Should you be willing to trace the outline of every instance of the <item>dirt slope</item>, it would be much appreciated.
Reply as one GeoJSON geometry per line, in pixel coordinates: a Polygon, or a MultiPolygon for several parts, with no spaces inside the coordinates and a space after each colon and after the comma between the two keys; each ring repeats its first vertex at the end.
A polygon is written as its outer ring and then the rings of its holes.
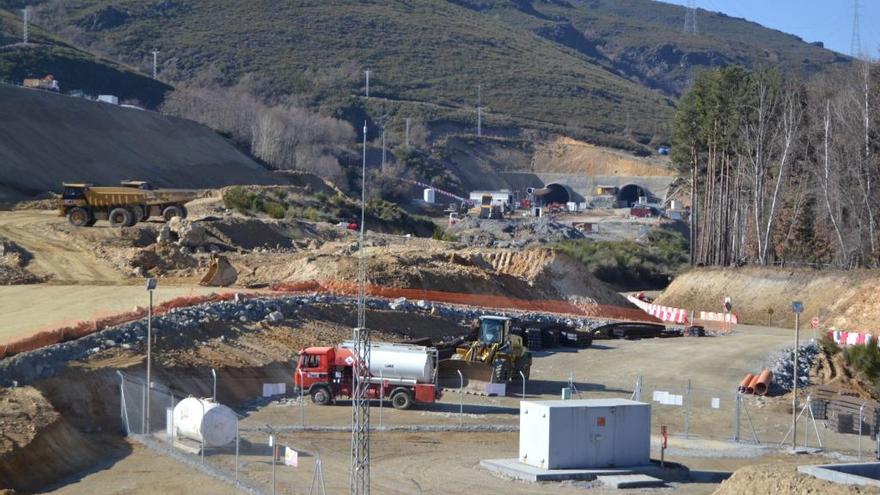
{"type": "Polygon", "coordinates": [[[193,187],[212,187],[239,183],[264,184],[280,182],[271,173],[237,150],[226,140],[208,128],[187,120],[162,116],[156,113],[98,103],[83,99],[0,85],[0,201],[18,199],[50,190],[58,190],[63,181],[83,181],[112,184],[129,177],[149,180],[160,186],[193,187]]]}
{"type": "Polygon", "coordinates": [[[532,169],[536,172],[569,173],[579,173],[587,175],[616,176],[671,176],[675,175],[669,160],[664,157],[638,157],[624,152],[598,146],[573,139],[563,137],[553,141],[549,142],[537,148],[534,153],[532,169]]]}
{"type": "Polygon", "coordinates": [[[819,315],[823,327],[833,326],[852,331],[863,331],[874,330],[880,314],[880,284],[877,280],[878,272],[869,270],[855,271],[819,271],[803,269],[779,269],[759,267],[738,268],[705,268],[693,270],[677,276],[656,302],[666,305],[706,311],[721,311],[724,297],[730,296],[741,322],[766,325],[768,321],[768,308],[773,310],[772,321],[775,326],[794,327],[794,322],[790,307],[791,301],[800,300],[805,304],[804,325],[814,316],[819,315]]]}

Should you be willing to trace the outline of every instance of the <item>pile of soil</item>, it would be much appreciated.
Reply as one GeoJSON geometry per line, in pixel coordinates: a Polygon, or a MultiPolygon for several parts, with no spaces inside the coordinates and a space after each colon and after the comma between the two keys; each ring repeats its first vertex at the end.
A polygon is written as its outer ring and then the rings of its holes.
{"type": "MultiPolygon", "coordinates": [[[[382,287],[420,289],[449,292],[497,295],[529,300],[566,300],[583,304],[595,304],[632,307],[627,301],[607,285],[593,277],[584,266],[561,252],[549,249],[510,250],[492,249],[466,249],[453,251],[444,243],[427,244],[423,242],[414,246],[402,245],[389,245],[367,248],[367,271],[368,283],[382,287]]],[[[357,272],[356,245],[329,242],[320,249],[292,254],[280,264],[275,256],[264,264],[244,268],[237,266],[241,282],[246,284],[278,280],[291,283],[318,280],[355,281],[357,272]]]]}
{"type": "Polygon", "coordinates": [[[458,240],[470,246],[491,247],[515,247],[520,248],[554,243],[559,241],[584,238],[584,234],[570,225],[566,225],[555,221],[548,217],[519,219],[489,220],[467,217],[456,223],[448,229],[450,233],[456,236],[458,240]]]}
{"type": "Polygon", "coordinates": [[[26,267],[31,257],[29,253],[16,244],[1,237],[0,238],[0,285],[11,285],[30,284],[43,282],[45,279],[30,272],[26,267]]]}
{"type": "Polygon", "coordinates": [[[801,317],[805,327],[813,316],[819,316],[823,328],[834,327],[849,331],[867,331],[874,328],[880,311],[880,284],[877,270],[854,270],[850,271],[770,268],[766,267],[750,267],[698,268],[679,275],[657,299],[657,303],[669,306],[706,311],[722,311],[723,298],[730,296],[741,323],[760,325],[767,325],[770,320],[774,326],[794,327],[794,319],[790,308],[791,300],[803,301],[805,310],[801,317]]]}
{"type": "Polygon", "coordinates": [[[877,493],[877,488],[853,486],[838,484],[822,480],[806,475],[797,472],[797,465],[781,464],[783,465],[765,465],[751,466],[739,469],[716,490],[713,495],[751,495],[760,494],[799,495],[811,494],[816,495],[849,495],[877,493]]]}

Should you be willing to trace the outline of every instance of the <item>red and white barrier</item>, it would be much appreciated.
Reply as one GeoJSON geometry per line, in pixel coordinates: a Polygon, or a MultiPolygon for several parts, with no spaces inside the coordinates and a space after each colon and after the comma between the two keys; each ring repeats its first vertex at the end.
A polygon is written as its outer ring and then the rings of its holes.
{"type": "Polygon", "coordinates": [[[633,296],[628,296],[628,300],[645,312],[665,322],[684,324],[688,323],[688,313],[686,309],[669,307],[648,303],[633,296]]]}
{"type": "Polygon", "coordinates": [[[699,314],[699,319],[703,320],[712,321],[725,322],[733,324],[738,324],[738,318],[736,314],[732,313],[726,313],[708,312],[701,311],[699,314]]]}
{"type": "Polygon", "coordinates": [[[855,332],[833,330],[828,332],[829,337],[836,343],[841,346],[864,345],[869,345],[876,340],[878,346],[880,346],[880,339],[876,339],[872,334],[855,332]]]}

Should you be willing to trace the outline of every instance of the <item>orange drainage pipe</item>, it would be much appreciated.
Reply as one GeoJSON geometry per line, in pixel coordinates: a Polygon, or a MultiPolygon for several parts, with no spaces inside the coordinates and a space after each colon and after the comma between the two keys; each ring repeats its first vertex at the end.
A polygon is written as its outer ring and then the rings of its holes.
{"type": "Polygon", "coordinates": [[[741,382],[737,389],[739,393],[745,393],[749,385],[754,378],[755,378],[753,374],[749,373],[744,378],[741,382]]]}
{"type": "Polygon", "coordinates": [[[748,385],[746,389],[746,393],[751,394],[755,393],[755,388],[758,382],[759,376],[753,376],[753,378],[748,385]]]}
{"type": "Polygon", "coordinates": [[[756,382],[754,385],[754,393],[758,395],[765,395],[768,393],[773,377],[772,372],[768,370],[763,370],[758,377],[756,382]]]}

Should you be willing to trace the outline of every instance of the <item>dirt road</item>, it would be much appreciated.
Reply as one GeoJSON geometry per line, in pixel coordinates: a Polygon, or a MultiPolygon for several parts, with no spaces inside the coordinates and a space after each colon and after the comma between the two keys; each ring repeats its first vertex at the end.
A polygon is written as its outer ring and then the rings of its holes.
{"type": "Polygon", "coordinates": [[[51,277],[54,283],[72,284],[77,283],[106,284],[116,284],[125,283],[125,277],[107,264],[103,263],[92,254],[85,251],[46,226],[53,223],[63,223],[64,219],[58,216],[56,211],[34,210],[22,210],[24,211],[0,212],[0,237],[4,237],[14,242],[24,249],[33,257],[26,268],[37,275],[51,277]]]}

